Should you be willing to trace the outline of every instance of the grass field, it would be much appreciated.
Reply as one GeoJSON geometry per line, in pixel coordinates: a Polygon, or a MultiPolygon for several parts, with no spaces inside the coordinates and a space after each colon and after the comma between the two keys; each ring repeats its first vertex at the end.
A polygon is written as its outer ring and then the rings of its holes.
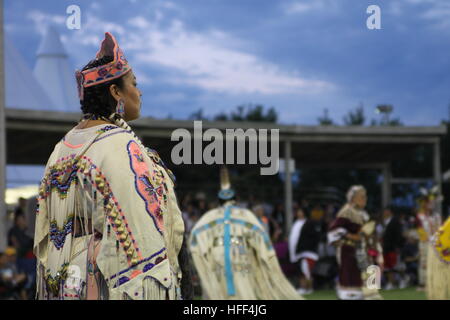
{"type": "MultiPolygon", "coordinates": [[[[416,290],[416,287],[411,287],[409,288],[392,290],[386,291],[388,290],[381,290],[380,293],[385,300],[426,300],[426,296],[425,292],[416,290]]],[[[310,300],[337,300],[336,292],[333,290],[317,290],[313,294],[305,295],[305,299],[310,300]]]]}
{"type": "MultiPolygon", "coordinates": [[[[384,290],[379,291],[385,300],[426,300],[426,296],[425,292],[416,290],[416,287],[410,287],[410,288],[390,290],[384,290]]],[[[336,292],[333,290],[317,290],[312,294],[306,295],[303,297],[307,300],[337,300],[336,292]]],[[[194,300],[202,300],[201,296],[196,296],[194,300]]]]}

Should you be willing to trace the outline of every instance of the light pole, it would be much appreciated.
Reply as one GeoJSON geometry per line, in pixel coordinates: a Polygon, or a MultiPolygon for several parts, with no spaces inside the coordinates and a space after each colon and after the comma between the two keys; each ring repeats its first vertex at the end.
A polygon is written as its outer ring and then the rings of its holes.
{"type": "Polygon", "coordinates": [[[391,114],[393,110],[393,106],[391,105],[380,105],[376,107],[376,113],[378,114],[382,114],[383,118],[380,124],[387,125],[389,124],[389,118],[390,112],[391,114]]]}

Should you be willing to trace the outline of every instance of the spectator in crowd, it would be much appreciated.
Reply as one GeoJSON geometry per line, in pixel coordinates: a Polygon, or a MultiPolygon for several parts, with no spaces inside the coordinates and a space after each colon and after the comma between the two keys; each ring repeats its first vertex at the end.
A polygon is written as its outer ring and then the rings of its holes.
{"type": "Polygon", "coordinates": [[[185,223],[185,230],[188,234],[194,225],[194,216],[198,215],[197,214],[197,211],[192,203],[188,203],[190,204],[186,204],[182,212],[182,216],[185,223]]]}
{"type": "Polygon", "coordinates": [[[18,299],[27,300],[27,294],[25,286],[27,281],[27,277],[25,273],[19,273],[16,266],[16,252],[15,248],[8,247],[4,253],[0,253],[0,297],[3,299],[18,299]]]}
{"type": "Polygon", "coordinates": [[[301,294],[311,294],[313,291],[313,281],[312,272],[315,264],[318,259],[318,249],[321,233],[320,234],[321,228],[315,219],[308,219],[307,215],[304,209],[300,208],[296,210],[296,220],[293,224],[289,238],[289,246],[290,262],[299,264],[300,276],[299,281],[300,287],[297,291],[301,294]]]}
{"type": "Polygon", "coordinates": [[[21,197],[18,199],[18,203],[14,213],[19,215],[22,214],[24,215],[26,213],[27,205],[27,199],[21,197]]]}
{"type": "Polygon", "coordinates": [[[258,204],[253,207],[253,212],[264,227],[265,231],[268,233],[270,238],[272,242],[274,242],[278,239],[279,233],[282,233],[283,231],[280,225],[271,217],[270,217],[266,214],[266,210],[263,204],[258,204]]]}
{"type": "Polygon", "coordinates": [[[332,204],[328,204],[326,207],[326,208],[323,220],[325,224],[325,230],[328,230],[329,224],[330,226],[335,217],[337,208],[332,204]]]}
{"type": "Polygon", "coordinates": [[[401,251],[401,256],[406,266],[405,270],[407,279],[409,285],[417,285],[418,283],[417,275],[418,271],[419,257],[418,236],[415,230],[411,228],[406,234],[406,242],[401,251]]]}
{"type": "Polygon", "coordinates": [[[316,221],[320,220],[324,217],[325,213],[325,212],[321,206],[320,204],[316,204],[312,210],[310,215],[312,219],[316,220],[316,221]]]}
{"type": "Polygon", "coordinates": [[[275,251],[282,270],[284,274],[292,283],[292,279],[298,276],[298,269],[296,265],[290,262],[289,251],[289,246],[288,242],[286,238],[280,229],[278,229],[274,236],[273,246],[275,251]]]}
{"type": "Polygon", "coordinates": [[[196,208],[197,208],[199,213],[202,214],[208,211],[208,207],[206,199],[206,195],[202,192],[198,192],[196,196],[196,208]]]}
{"type": "Polygon", "coordinates": [[[284,209],[284,205],[283,203],[279,203],[275,205],[273,210],[272,213],[272,218],[276,221],[279,226],[284,226],[284,216],[285,214],[284,209]]]}
{"type": "Polygon", "coordinates": [[[25,285],[26,291],[32,291],[35,284],[36,259],[33,253],[33,240],[27,233],[27,224],[25,215],[20,207],[15,211],[14,220],[14,224],[8,233],[8,246],[12,247],[16,250],[17,256],[16,263],[17,269],[27,275],[27,282],[25,285]]]}
{"type": "Polygon", "coordinates": [[[384,269],[386,276],[387,282],[385,288],[386,290],[390,290],[395,288],[398,284],[396,280],[395,273],[395,269],[397,264],[400,251],[403,244],[402,226],[399,220],[393,213],[391,208],[389,206],[383,210],[383,223],[384,229],[382,239],[383,246],[384,264],[384,269]]]}
{"type": "Polygon", "coordinates": [[[11,291],[12,283],[12,275],[13,275],[12,271],[8,266],[8,258],[4,252],[0,252],[0,300],[5,300],[11,298],[12,294],[12,289],[11,291]]]}
{"type": "Polygon", "coordinates": [[[187,206],[191,204],[192,204],[193,199],[192,197],[192,193],[189,192],[182,197],[181,205],[181,209],[185,210],[187,206]]]}
{"type": "Polygon", "coordinates": [[[14,223],[13,227],[9,230],[8,235],[8,245],[15,248],[17,251],[19,259],[23,258],[31,251],[32,253],[33,245],[33,239],[28,236],[25,231],[27,230],[27,225],[25,217],[21,210],[16,210],[14,217],[14,223]]]}
{"type": "Polygon", "coordinates": [[[263,206],[259,204],[253,207],[253,211],[256,216],[260,222],[264,227],[265,231],[269,234],[270,234],[269,225],[269,220],[265,214],[265,211],[263,206]]]}

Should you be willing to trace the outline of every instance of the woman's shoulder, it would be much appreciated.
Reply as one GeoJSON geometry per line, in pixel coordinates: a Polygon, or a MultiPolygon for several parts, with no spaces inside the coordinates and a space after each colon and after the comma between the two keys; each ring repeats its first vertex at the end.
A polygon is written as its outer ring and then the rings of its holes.
{"type": "Polygon", "coordinates": [[[121,143],[128,142],[133,139],[136,139],[132,131],[133,130],[128,130],[123,128],[116,125],[105,125],[100,127],[95,130],[96,137],[93,142],[93,144],[117,143],[121,143]]]}

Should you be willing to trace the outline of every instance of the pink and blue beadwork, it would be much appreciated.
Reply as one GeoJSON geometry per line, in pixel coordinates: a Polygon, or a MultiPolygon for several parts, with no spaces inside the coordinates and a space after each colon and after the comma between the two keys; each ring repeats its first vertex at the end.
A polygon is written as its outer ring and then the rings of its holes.
{"type": "Polygon", "coordinates": [[[163,218],[162,214],[161,203],[164,199],[164,183],[157,185],[151,182],[148,166],[143,159],[143,155],[138,144],[132,140],[127,144],[127,149],[129,156],[131,169],[135,176],[135,184],[136,190],[145,203],[146,210],[152,219],[158,231],[162,234],[164,230],[163,218]]]}

